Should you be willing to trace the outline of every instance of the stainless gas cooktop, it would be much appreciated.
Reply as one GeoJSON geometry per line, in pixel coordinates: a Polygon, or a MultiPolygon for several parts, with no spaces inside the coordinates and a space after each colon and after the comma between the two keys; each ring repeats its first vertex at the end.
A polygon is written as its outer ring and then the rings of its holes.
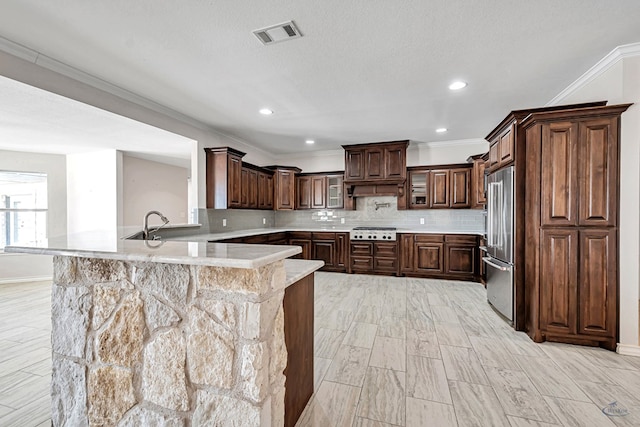
{"type": "Polygon", "coordinates": [[[371,240],[392,241],[396,240],[396,227],[354,227],[350,232],[350,240],[371,240]]]}

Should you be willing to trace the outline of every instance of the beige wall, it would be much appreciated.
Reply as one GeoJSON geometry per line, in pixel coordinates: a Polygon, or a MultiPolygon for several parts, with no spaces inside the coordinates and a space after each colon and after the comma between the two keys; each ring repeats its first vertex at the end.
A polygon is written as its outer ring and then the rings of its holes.
{"type": "MultiPolygon", "coordinates": [[[[141,226],[144,215],[151,210],[157,210],[161,212],[174,224],[188,223],[188,185],[189,169],[177,167],[125,155],[123,159],[123,192],[124,226],[141,226]]],[[[149,218],[151,224],[161,223],[155,215],[149,218]]]]}
{"type": "Polygon", "coordinates": [[[639,346],[640,251],[640,167],[640,71],[640,55],[623,58],[584,85],[578,87],[569,94],[553,101],[556,105],[582,102],[608,100],[608,104],[635,103],[622,115],[621,130],[620,183],[620,242],[619,263],[620,293],[619,297],[620,343],[624,346],[639,346]]]}
{"type": "MultiPolygon", "coordinates": [[[[47,173],[48,196],[47,233],[49,237],[54,236],[65,235],[67,231],[66,160],[65,155],[38,154],[0,150],[0,170],[47,173]]],[[[52,276],[52,260],[50,256],[45,256],[21,254],[0,254],[0,283],[21,280],[41,279],[52,276]]]]}

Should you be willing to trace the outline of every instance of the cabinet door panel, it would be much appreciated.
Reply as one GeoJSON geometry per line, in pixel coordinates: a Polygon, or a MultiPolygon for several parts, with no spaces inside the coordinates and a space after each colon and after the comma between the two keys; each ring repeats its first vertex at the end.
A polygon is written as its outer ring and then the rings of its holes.
{"type": "Polygon", "coordinates": [[[373,244],[370,242],[359,242],[357,243],[351,243],[351,256],[363,256],[361,255],[369,256],[373,256],[373,244]]]}
{"type": "Polygon", "coordinates": [[[325,262],[325,268],[330,268],[334,267],[335,251],[335,240],[312,240],[312,259],[321,260],[325,262]]]}
{"type": "Polygon", "coordinates": [[[414,234],[399,234],[400,256],[400,270],[402,273],[413,272],[414,268],[414,234]]]}
{"type": "Polygon", "coordinates": [[[467,208],[471,206],[470,199],[470,185],[471,169],[467,168],[450,169],[450,207],[455,208],[467,208]]]}
{"type": "Polygon", "coordinates": [[[345,179],[350,180],[362,180],[365,178],[364,173],[364,150],[345,150],[345,179]]]}
{"type": "Polygon", "coordinates": [[[276,200],[276,210],[293,210],[295,203],[295,173],[292,171],[288,171],[278,170],[276,173],[276,180],[275,184],[277,197],[276,200]]]}
{"type": "Polygon", "coordinates": [[[336,254],[335,265],[339,268],[344,269],[348,266],[349,250],[349,237],[348,233],[336,233],[336,254]]]}
{"type": "Polygon", "coordinates": [[[311,208],[315,209],[322,208],[326,207],[325,195],[326,197],[326,178],[323,176],[311,176],[311,208]]]}
{"type": "Polygon", "coordinates": [[[258,172],[258,191],[257,195],[258,199],[258,209],[265,209],[267,204],[266,199],[267,201],[267,190],[268,186],[267,179],[267,175],[262,172],[258,172]]]}
{"type": "Polygon", "coordinates": [[[301,246],[302,250],[301,253],[291,257],[292,258],[296,258],[308,260],[311,259],[311,239],[306,239],[290,238],[289,241],[289,245],[297,246],[301,246]]]}
{"type": "Polygon", "coordinates": [[[579,225],[616,226],[616,214],[618,179],[618,155],[617,118],[593,120],[580,123],[579,130],[579,140],[581,141],[579,149],[579,169],[578,173],[580,185],[579,225]]]}
{"type": "Polygon", "coordinates": [[[242,166],[241,171],[241,200],[240,207],[245,208],[249,208],[249,188],[250,184],[249,175],[249,169],[242,166]]]}
{"type": "Polygon", "coordinates": [[[241,207],[242,201],[242,162],[239,157],[229,156],[228,159],[228,207],[233,208],[241,207]]]}
{"type": "Polygon", "coordinates": [[[489,154],[489,167],[491,170],[495,169],[498,165],[499,164],[500,152],[500,146],[498,142],[494,142],[490,147],[489,154]]]}
{"type": "Polygon", "coordinates": [[[365,150],[366,167],[365,168],[365,179],[379,179],[384,178],[384,171],[383,150],[380,148],[370,148],[365,150]]]}
{"type": "Polygon", "coordinates": [[[414,267],[416,272],[437,273],[444,273],[444,255],[443,250],[444,244],[440,243],[416,243],[414,249],[414,267]]]}
{"type": "Polygon", "coordinates": [[[258,171],[250,169],[248,179],[249,177],[248,194],[248,207],[255,210],[258,206],[258,171]]]}
{"type": "Polygon", "coordinates": [[[409,175],[410,199],[410,208],[414,209],[425,208],[429,207],[429,171],[410,171],[409,175]]]}
{"type": "Polygon", "coordinates": [[[396,147],[392,148],[385,148],[384,151],[385,173],[385,178],[404,178],[406,175],[406,161],[405,157],[406,149],[404,146],[401,148],[396,147]]]}
{"type": "Polygon", "coordinates": [[[578,231],[570,229],[547,229],[541,231],[540,303],[540,328],[552,332],[568,333],[575,334],[577,325],[577,290],[578,272],[577,268],[578,246],[578,231]]]}
{"type": "Polygon", "coordinates": [[[296,209],[311,209],[311,177],[307,176],[302,176],[300,177],[296,177],[296,209]]]}
{"type": "Polygon", "coordinates": [[[542,126],[542,151],[541,162],[542,176],[541,225],[565,226],[577,224],[577,204],[578,198],[577,169],[578,165],[577,156],[577,124],[569,122],[546,124],[542,126]]]}
{"type": "Polygon", "coordinates": [[[507,132],[500,136],[498,145],[500,154],[499,161],[500,167],[504,166],[508,164],[514,160],[514,143],[515,125],[512,125],[507,132]]]}
{"type": "Polygon", "coordinates": [[[430,208],[450,208],[449,189],[449,182],[450,170],[431,170],[429,174],[430,196],[431,199],[430,208]]]}
{"type": "Polygon", "coordinates": [[[473,172],[472,187],[472,202],[474,208],[482,208],[486,204],[486,200],[484,188],[485,174],[485,163],[482,159],[474,160],[473,172]]]}
{"type": "Polygon", "coordinates": [[[451,246],[447,245],[447,254],[446,270],[447,274],[471,276],[475,273],[476,255],[476,246],[451,246]]]}
{"type": "Polygon", "coordinates": [[[274,207],[274,179],[273,175],[267,175],[267,179],[266,196],[265,200],[266,200],[265,208],[268,209],[273,209],[274,207]]]}
{"type": "Polygon", "coordinates": [[[617,270],[616,249],[616,230],[582,230],[580,234],[580,273],[579,296],[580,315],[579,324],[579,333],[615,337],[616,331],[617,270]]]}

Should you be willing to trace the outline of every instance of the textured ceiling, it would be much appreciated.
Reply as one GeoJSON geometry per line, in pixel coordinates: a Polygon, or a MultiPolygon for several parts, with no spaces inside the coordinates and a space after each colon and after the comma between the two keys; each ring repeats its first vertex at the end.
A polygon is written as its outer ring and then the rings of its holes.
{"type": "Polygon", "coordinates": [[[341,0],[237,1],[191,0],[183,3],[170,0],[3,0],[0,21],[1,36],[229,133],[271,153],[290,153],[338,148],[339,144],[404,139],[420,142],[482,138],[512,109],[542,106],[618,45],[640,41],[640,1],[636,0],[549,0],[527,1],[499,0],[468,1],[440,0],[341,0]],[[304,37],[263,47],[251,31],[293,19],[304,37]],[[468,81],[469,87],[455,94],[446,88],[454,78],[468,81]],[[266,106],[276,112],[267,118],[256,112],[266,106]],[[444,136],[434,134],[437,126],[451,129],[444,136]],[[304,139],[316,139],[315,146],[305,146],[304,139]]]}

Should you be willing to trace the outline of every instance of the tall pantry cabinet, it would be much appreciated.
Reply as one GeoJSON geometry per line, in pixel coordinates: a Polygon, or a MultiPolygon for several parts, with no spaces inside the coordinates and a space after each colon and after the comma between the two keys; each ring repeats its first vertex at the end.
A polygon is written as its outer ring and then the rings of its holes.
{"type": "Polygon", "coordinates": [[[522,122],[526,142],[525,227],[525,248],[526,328],[530,336],[537,342],[546,340],[597,346],[615,350],[618,333],[618,266],[619,144],[620,115],[630,106],[626,104],[533,113],[522,122]]]}

